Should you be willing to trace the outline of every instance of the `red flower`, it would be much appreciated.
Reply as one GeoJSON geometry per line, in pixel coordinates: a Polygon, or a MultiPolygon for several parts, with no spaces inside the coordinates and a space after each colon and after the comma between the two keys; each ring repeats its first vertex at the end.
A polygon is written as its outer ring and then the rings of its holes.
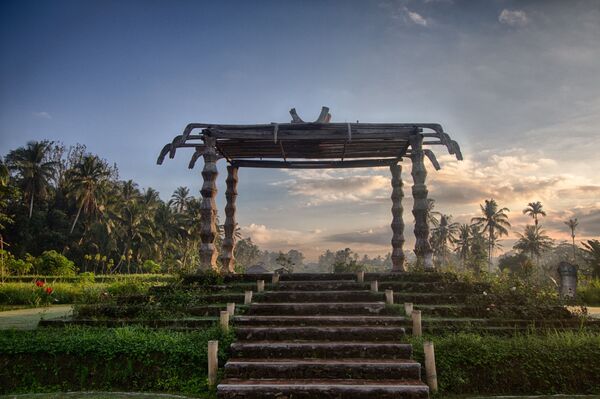
{"type": "Polygon", "coordinates": [[[47,287],[46,290],[45,290],[48,295],[52,294],[53,290],[53,288],[49,287],[47,287]]]}
{"type": "Polygon", "coordinates": [[[45,281],[37,280],[35,283],[37,287],[43,287],[45,283],[43,282],[45,281]]]}

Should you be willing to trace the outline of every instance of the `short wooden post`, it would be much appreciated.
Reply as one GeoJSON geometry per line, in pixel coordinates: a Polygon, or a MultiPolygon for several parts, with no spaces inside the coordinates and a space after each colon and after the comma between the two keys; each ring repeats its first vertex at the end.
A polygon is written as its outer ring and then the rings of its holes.
{"type": "Polygon", "coordinates": [[[247,305],[251,304],[252,302],[253,291],[245,291],[244,304],[247,305]]]}
{"type": "Polygon", "coordinates": [[[257,280],[257,292],[263,292],[264,290],[265,285],[264,280],[257,280]]]}
{"type": "Polygon", "coordinates": [[[425,361],[426,377],[426,381],[432,393],[437,392],[438,388],[437,379],[435,359],[434,344],[430,341],[426,341],[423,346],[424,350],[425,361]]]}
{"type": "Polygon", "coordinates": [[[421,337],[422,335],[421,311],[417,310],[413,310],[411,314],[412,314],[413,328],[413,336],[417,337],[421,337]]]}
{"type": "Polygon", "coordinates": [[[387,289],[385,290],[386,304],[391,305],[395,304],[394,303],[394,295],[393,290],[389,289],[387,289]]]}
{"type": "Polygon", "coordinates": [[[272,284],[277,284],[279,283],[280,275],[278,273],[274,273],[272,276],[272,284]]]}
{"type": "Polygon", "coordinates": [[[406,302],[408,303],[404,303],[404,308],[406,316],[410,318],[411,316],[412,318],[413,307],[413,303],[410,303],[406,302]]]}
{"type": "Polygon", "coordinates": [[[235,303],[227,303],[227,310],[229,314],[230,317],[233,317],[235,313],[235,303]]]}
{"type": "Polygon", "coordinates": [[[376,281],[371,281],[371,292],[378,292],[378,281],[374,280],[376,281]]]}
{"type": "Polygon", "coordinates": [[[211,386],[215,386],[217,382],[218,358],[218,340],[212,340],[208,342],[208,384],[211,386]]]}
{"type": "Polygon", "coordinates": [[[220,314],[220,325],[223,330],[227,332],[229,329],[229,317],[230,313],[226,310],[227,311],[221,311],[220,314]]]}
{"type": "Polygon", "coordinates": [[[360,283],[364,283],[364,271],[360,271],[356,273],[357,282],[360,283]]]}

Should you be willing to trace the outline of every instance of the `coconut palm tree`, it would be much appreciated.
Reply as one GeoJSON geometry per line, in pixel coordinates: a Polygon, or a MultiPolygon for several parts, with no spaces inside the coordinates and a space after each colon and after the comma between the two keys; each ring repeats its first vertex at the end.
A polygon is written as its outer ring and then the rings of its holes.
{"type": "Polygon", "coordinates": [[[545,231],[538,226],[527,225],[524,230],[524,234],[519,234],[519,238],[513,247],[515,249],[523,253],[529,253],[531,256],[536,258],[538,266],[540,266],[540,257],[543,251],[552,247],[553,241],[550,237],[545,234],[545,231]]]}
{"type": "Polygon", "coordinates": [[[171,197],[171,201],[170,202],[178,213],[182,213],[187,207],[190,200],[189,191],[188,187],[180,186],[174,192],[171,197]]]}
{"type": "Polygon", "coordinates": [[[533,218],[535,223],[535,226],[538,226],[538,222],[539,216],[546,216],[546,212],[543,210],[543,206],[541,202],[539,201],[535,201],[537,202],[532,202],[528,203],[528,206],[523,210],[523,214],[529,216],[533,218]]]}
{"type": "Polygon", "coordinates": [[[429,226],[432,226],[437,227],[439,223],[437,217],[441,217],[442,214],[439,212],[434,210],[435,208],[435,200],[430,198],[428,199],[427,200],[427,222],[429,226]]]}
{"type": "Polygon", "coordinates": [[[575,238],[576,236],[575,231],[578,225],[578,220],[577,218],[573,218],[563,223],[568,226],[571,231],[572,242],[573,250],[573,262],[577,261],[576,260],[576,249],[575,238]]]}
{"type": "Polygon", "coordinates": [[[492,253],[494,248],[496,247],[497,239],[502,236],[508,234],[508,229],[510,226],[506,212],[510,212],[508,208],[500,208],[494,199],[486,200],[484,204],[480,205],[482,216],[472,218],[472,223],[479,225],[484,233],[487,233],[488,239],[488,268],[491,273],[492,259],[492,253]]]}
{"type": "Polygon", "coordinates": [[[459,257],[464,264],[467,260],[470,252],[471,240],[472,236],[471,232],[472,232],[470,224],[461,224],[458,228],[456,238],[454,242],[455,246],[455,250],[458,254],[459,257]]]}
{"type": "Polygon", "coordinates": [[[587,242],[582,242],[586,256],[587,263],[589,264],[592,273],[592,277],[596,278],[600,278],[600,241],[595,239],[593,240],[587,240],[587,242]]]}
{"type": "Polygon", "coordinates": [[[86,155],[71,169],[66,172],[66,176],[68,195],[73,197],[78,205],[78,210],[70,230],[70,234],[72,234],[82,212],[89,215],[98,211],[100,207],[99,203],[99,199],[105,187],[105,183],[110,175],[110,171],[107,167],[106,163],[96,156],[90,155],[86,155]]]}
{"type": "Polygon", "coordinates": [[[452,217],[453,216],[449,215],[441,214],[439,224],[433,231],[432,237],[434,242],[434,247],[439,254],[441,254],[442,262],[446,263],[449,244],[453,243],[456,239],[456,234],[459,228],[459,224],[455,222],[451,222],[452,217]]]}
{"type": "Polygon", "coordinates": [[[23,187],[24,200],[29,203],[29,218],[31,220],[35,198],[44,198],[48,191],[50,182],[54,178],[57,166],[57,162],[48,159],[51,148],[51,143],[47,141],[36,142],[35,140],[27,143],[26,147],[22,147],[12,151],[7,155],[6,160],[9,169],[16,171],[18,177],[23,187]]]}

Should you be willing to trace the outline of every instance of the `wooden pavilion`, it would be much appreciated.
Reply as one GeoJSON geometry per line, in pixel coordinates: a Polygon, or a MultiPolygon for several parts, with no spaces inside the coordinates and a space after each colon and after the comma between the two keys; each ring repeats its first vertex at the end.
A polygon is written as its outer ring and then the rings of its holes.
{"type": "Polygon", "coordinates": [[[259,168],[304,169],[377,167],[388,166],[391,172],[392,200],[392,272],[405,271],[403,207],[402,203],[403,193],[400,161],[411,159],[413,180],[412,193],[414,200],[413,213],[415,220],[414,233],[416,238],[415,253],[426,269],[433,269],[432,252],[429,242],[429,229],[427,221],[427,197],[425,156],[438,171],[440,166],[432,150],[424,147],[442,145],[459,160],[463,160],[459,147],[438,123],[330,123],[331,116],[327,107],[323,107],[319,118],[313,122],[305,122],[291,109],[292,123],[277,123],[250,125],[234,125],[199,123],[189,123],[184,131],[163,148],[156,162],[161,165],[167,155],[173,159],[178,148],[195,148],[188,168],[193,168],[198,158],[203,157],[204,163],[202,173],[201,238],[199,271],[217,268],[217,251],[214,244],[217,231],[216,225],[217,161],[224,158],[228,163],[224,233],[220,259],[223,273],[234,273],[234,260],[233,256],[238,173],[240,167],[259,168]]]}

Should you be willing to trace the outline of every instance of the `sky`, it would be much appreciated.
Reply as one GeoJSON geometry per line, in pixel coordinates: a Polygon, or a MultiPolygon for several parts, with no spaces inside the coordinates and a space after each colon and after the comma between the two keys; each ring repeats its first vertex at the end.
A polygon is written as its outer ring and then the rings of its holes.
{"type": "MultiPolygon", "coordinates": [[[[482,200],[492,197],[508,209],[513,228],[504,245],[507,249],[529,221],[521,212],[528,202],[541,200],[548,215],[541,221],[547,233],[558,240],[569,238],[564,219],[579,217],[578,239],[600,237],[600,45],[600,2],[593,0],[489,0],[485,1],[425,0],[152,1],[49,1],[0,1],[0,155],[33,140],[52,139],[69,145],[79,143],[118,166],[121,179],[133,179],[143,188],[154,187],[166,201],[177,186],[187,186],[195,196],[200,195],[202,161],[191,171],[186,168],[191,155],[179,150],[177,158],[156,166],[158,151],[190,122],[233,123],[289,122],[288,110],[294,106],[305,120],[315,119],[323,105],[330,107],[334,122],[439,122],[462,147],[465,160],[459,163],[440,146],[434,148],[443,167],[438,173],[429,166],[428,185],[437,209],[463,224],[478,214],[482,200]]],[[[303,171],[240,169],[238,218],[243,234],[268,250],[300,249],[312,261],[324,250],[348,247],[371,256],[390,252],[391,190],[388,168],[303,171]]],[[[413,247],[410,162],[404,162],[406,249],[413,247]]],[[[218,206],[224,214],[225,162],[220,163],[218,206]]]]}

